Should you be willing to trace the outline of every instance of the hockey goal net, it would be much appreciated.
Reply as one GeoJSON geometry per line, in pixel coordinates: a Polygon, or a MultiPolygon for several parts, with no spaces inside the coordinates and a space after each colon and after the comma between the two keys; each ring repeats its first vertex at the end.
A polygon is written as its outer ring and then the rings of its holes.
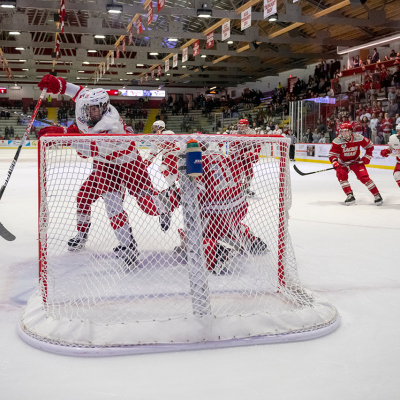
{"type": "Polygon", "coordinates": [[[339,324],[336,308],[301,286],[288,229],[288,211],[291,205],[291,191],[288,152],[289,140],[283,137],[232,135],[95,135],[42,136],[39,142],[39,283],[24,312],[20,327],[21,336],[31,344],[50,351],[87,355],[129,353],[226,346],[297,340],[320,336],[333,330],[339,324]],[[185,168],[187,143],[190,138],[197,140],[202,150],[203,175],[197,178],[189,177],[185,168]]]}

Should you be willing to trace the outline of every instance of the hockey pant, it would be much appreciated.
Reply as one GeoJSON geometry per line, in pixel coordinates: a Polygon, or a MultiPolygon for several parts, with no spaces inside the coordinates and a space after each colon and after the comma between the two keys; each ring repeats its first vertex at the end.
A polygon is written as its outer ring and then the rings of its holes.
{"type": "Polygon", "coordinates": [[[400,187],[400,162],[397,162],[395,167],[393,175],[395,180],[399,187],[400,187]]]}
{"type": "Polygon", "coordinates": [[[348,175],[350,170],[354,172],[358,180],[364,184],[371,193],[374,196],[378,194],[379,192],[373,181],[370,178],[366,168],[364,164],[353,164],[348,166],[341,166],[336,169],[336,174],[340,184],[343,190],[346,195],[352,193],[351,187],[348,181],[348,175]]]}

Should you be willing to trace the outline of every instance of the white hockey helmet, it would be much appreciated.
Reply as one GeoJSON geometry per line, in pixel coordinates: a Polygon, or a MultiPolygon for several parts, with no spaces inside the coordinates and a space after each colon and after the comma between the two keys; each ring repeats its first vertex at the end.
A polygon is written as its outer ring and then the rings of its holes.
{"type": "Polygon", "coordinates": [[[397,154],[400,154],[400,134],[394,134],[389,137],[388,145],[392,150],[396,150],[397,154]]]}
{"type": "Polygon", "coordinates": [[[165,130],[165,125],[164,121],[160,120],[158,120],[154,122],[152,126],[153,130],[153,132],[157,132],[158,130],[162,131],[165,130]]]}
{"type": "Polygon", "coordinates": [[[110,111],[110,102],[108,94],[105,89],[100,88],[89,90],[83,97],[79,99],[78,109],[80,112],[80,117],[84,123],[91,127],[95,126],[101,119],[104,115],[110,111]]]}
{"type": "Polygon", "coordinates": [[[396,127],[396,131],[400,131],[400,122],[396,127]]]}

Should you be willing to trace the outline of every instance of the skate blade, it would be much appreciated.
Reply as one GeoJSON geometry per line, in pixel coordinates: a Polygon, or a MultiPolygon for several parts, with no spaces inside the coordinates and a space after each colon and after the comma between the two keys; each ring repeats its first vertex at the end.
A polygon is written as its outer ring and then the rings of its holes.
{"type": "Polygon", "coordinates": [[[383,203],[383,199],[382,201],[376,202],[375,205],[377,206],[381,206],[383,203]]]}
{"type": "Polygon", "coordinates": [[[82,250],[85,246],[84,243],[83,245],[81,245],[74,247],[68,247],[68,251],[74,252],[82,250]]]}
{"type": "Polygon", "coordinates": [[[355,201],[351,201],[353,202],[349,202],[345,203],[346,206],[350,206],[355,204],[355,201]]]}

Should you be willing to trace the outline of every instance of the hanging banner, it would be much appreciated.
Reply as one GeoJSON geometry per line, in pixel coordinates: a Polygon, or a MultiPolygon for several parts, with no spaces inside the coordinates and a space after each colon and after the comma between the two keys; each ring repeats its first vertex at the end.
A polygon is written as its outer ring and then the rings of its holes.
{"type": "Polygon", "coordinates": [[[122,40],[122,52],[125,53],[126,49],[126,42],[125,35],[122,40]]]}
{"type": "Polygon", "coordinates": [[[241,14],[241,30],[244,30],[251,26],[251,7],[247,8],[249,9],[244,10],[241,14]]]}
{"type": "Polygon", "coordinates": [[[158,65],[158,69],[157,76],[161,76],[161,65],[158,65]]]}
{"type": "Polygon", "coordinates": [[[129,30],[129,38],[128,45],[131,45],[133,42],[133,30],[132,25],[129,30]]]}
{"type": "Polygon", "coordinates": [[[153,20],[153,9],[152,2],[150,2],[149,6],[147,8],[147,25],[149,26],[153,20]]]}
{"type": "Polygon", "coordinates": [[[226,21],[222,26],[222,42],[230,37],[230,21],[226,21]]]}
{"type": "Polygon", "coordinates": [[[173,57],[173,68],[177,67],[178,65],[178,54],[174,54],[173,57]]]}
{"type": "Polygon", "coordinates": [[[107,70],[109,70],[110,64],[110,58],[108,55],[106,58],[107,70]]]}
{"type": "Polygon", "coordinates": [[[116,58],[119,59],[120,57],[120,50],[119,45],[117,45],[116,50],[116,58]]]}
{"type": "Polygon", "coordinates": [[[277,13],[277,0],[264,0],[264,19],[269,17],[271,15],[277,13]]]}
{"type": "Polygon", "coordinates": [[[153,81],[155,77],[155,73],[154,68],[151,72],[151,78],[153,81]]]}
{"type": "Polygon", "coordinates": [[[169,59],[165,60],[165,72],[168,72],[169,70],[169,59]]]}
{"type": "Polygon", "coordinates": [[[102,74],[102,69],[100,64],[99,68],[100,68],[99,73],[99,77],[101,80],[102,74]]]}
{"type": "Polygon", "coordinates": [[[207,34],[206,45],[206,49],[209,49],[213,47],[214,45],[214,31],[211,32],[207,34]]]}
{"type": "Polygon", "coordinates": [[[138,35],[142,33],[143,31],[143,26],[141,18],[141,17],[140,15],[136,22],[137,34],[138,35]]]}
{"type": "Polygon", "coordinates": [[[141,77],[139,82],[140,84],[140,86],[143,82],[143,77],[141,77]]]}
{"type": "Polygon", "coordinates": [[[102,63],[103,69],[103,76],[106,72],[106,68],[105,63],[102,63]]]}
{"type": "Polygon", "coordinates": [[[193,44],[193,57],[194,57],[199,54],[199,40],[196,40],[193,44]]]}
{"type": "Polygon", "coordinates": [[[112,51],[111,54],[111,65],[115,64],[114,63],[114,51],[112,51]]]}
{"type": "Polygon", "coordinates": [[[145,82],[148,82],[148,75],[146,72],[145,77],[145,82]]]}
{"type": "Polygon", "coordinates": [[[183,49],[182,54],[182,62],[186,62],[188,59],[188,49],[187,47],[183,49]]]}
{"type": "Polygon", "coordinates": [[[158,0],[158,6],[157,8],[158,12],[163,8],[165,4],[165,0],[158,0]]]}

